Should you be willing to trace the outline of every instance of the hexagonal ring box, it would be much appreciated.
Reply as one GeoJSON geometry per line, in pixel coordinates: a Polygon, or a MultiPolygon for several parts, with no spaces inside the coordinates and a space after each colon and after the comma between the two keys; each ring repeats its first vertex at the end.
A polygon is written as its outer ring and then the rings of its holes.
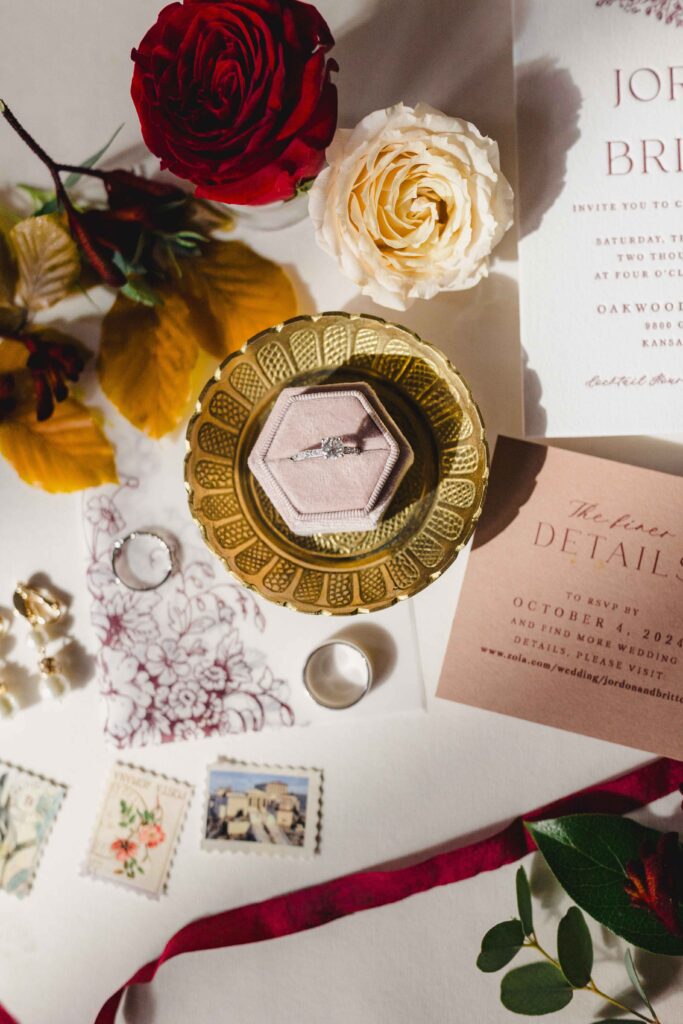
{"type": "Polygon", "coordinates": [[[371,530],[377,526],[413,461],[413,452],[408,442],[368,384],[359,382],[346,385],[284,388],[278,397],[249,456],[248,463],[250,469],[292,532],[302,536],[324,533],[371,530]]]}

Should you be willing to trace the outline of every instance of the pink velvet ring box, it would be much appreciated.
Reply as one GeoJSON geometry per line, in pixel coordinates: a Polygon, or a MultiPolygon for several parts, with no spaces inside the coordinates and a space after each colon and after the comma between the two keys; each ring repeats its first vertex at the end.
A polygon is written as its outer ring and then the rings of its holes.
{"type": "Polygon", "coordinates": [[[315,534],[372,530],[381,520],[413,460],[413,452],[406,439],[368,384],[361,383],[285,388],[279,395],[249,456],[248,463],[250,469],[293,533],[304,536],[315,534]],[[346,448],[346,454],[338,455],[340,438],[346,448]],[[328,439],[326,457],[322,448],[324,439],[328,439]]]}

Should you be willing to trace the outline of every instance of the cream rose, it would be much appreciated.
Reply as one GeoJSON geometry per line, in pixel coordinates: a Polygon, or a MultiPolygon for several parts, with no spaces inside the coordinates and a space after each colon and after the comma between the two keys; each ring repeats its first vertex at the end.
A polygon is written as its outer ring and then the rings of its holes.
{"type": "Polygon", "coordinates": [[[376,302],[394,309],[406,309],[415,298],[430,298],[440,291],[469,289],[488,273],[488,257],[512,223],[513,193],[500,169],[498,146],[469,122],[448,116],[422,103],[413,108],[401,104],[369,114],[351,131],[338,131],[327,153],[329,166],[318,176],[311,190],[309,207],[319,245],[337,260],[343,272],[376,302]]]}

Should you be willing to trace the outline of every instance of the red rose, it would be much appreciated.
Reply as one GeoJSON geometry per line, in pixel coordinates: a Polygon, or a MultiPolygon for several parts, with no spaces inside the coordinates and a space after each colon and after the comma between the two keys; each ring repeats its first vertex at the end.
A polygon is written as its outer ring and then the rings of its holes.
{"type": "Polygon", "coordinates": [[[161,159],[162,166],[197,185],[196,196],[232,203],[259,204],[293,197],[299,183],[315,176],[324,164],[324,152],[334,134],[337,116],[337,94],[329,73],[338,66],[325,56],[335,42],[325,21],[313,6],[294,0],[186,0],[166,6],[132,55],[135,65],[131,91],[147,146],[161,159]]]}

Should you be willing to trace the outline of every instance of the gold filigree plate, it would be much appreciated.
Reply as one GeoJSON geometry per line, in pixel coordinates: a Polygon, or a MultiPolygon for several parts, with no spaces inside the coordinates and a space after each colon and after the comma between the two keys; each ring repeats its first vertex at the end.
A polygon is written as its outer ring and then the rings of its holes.
{"type": "Polygon", "coordinates": [[[468,540],[481,513],[488,477],[488,454],[481,417],[467,385],[444,355],[407,329],[370,316],[339,313],[298,317],[260,333],[223,363],[203,389],[187,431],[185,477],[191,511],[207,543],[234,577],[269,600],[302,612],[343,615],[380,610],[417,593],[441,575],[468,540]],[[416,456],[383,521],[373,531],[297,537],[287,527],[247,467],[248,455],[282,387],[368,381],[409,441],[416,456]]]}

